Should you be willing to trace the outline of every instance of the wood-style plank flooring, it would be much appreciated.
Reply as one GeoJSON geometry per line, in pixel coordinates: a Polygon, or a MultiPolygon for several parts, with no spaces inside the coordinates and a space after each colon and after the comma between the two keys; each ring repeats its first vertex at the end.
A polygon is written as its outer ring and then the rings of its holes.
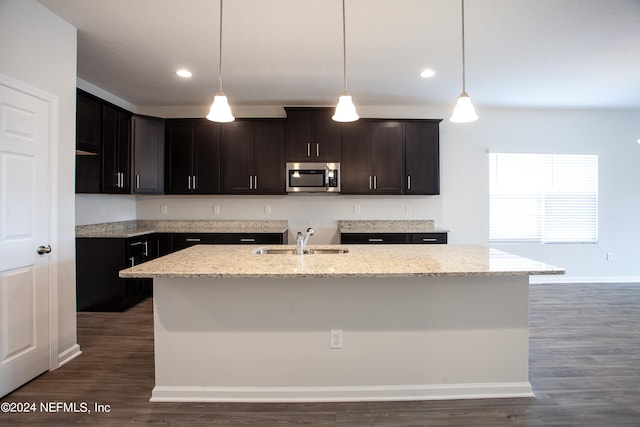
{"type": "Polygon", "coordinates": [[[148,402],[154,382],[153,363],[152,300],[148,300],[124,313],[78,313],[78,338],[83,354],[57,370],[46,373],[7,396],[0,398],[1,402],[87,402],[92,410],[95,402],[110,406],[109,413],[66,413],[0,414],[0,426],[12,425],[171,426],[289,426],[293,425],[334,426],[640,426],[640,284],[567,284],[545,285],[531,285],[530,381],[536,394],[536,398],[356,403],[276,404],[152,403],[148,402]]]}

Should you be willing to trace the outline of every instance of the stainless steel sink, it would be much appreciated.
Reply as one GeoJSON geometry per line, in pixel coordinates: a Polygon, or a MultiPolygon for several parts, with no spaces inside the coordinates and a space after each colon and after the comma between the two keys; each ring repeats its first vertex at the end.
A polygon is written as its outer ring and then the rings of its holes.
{"type": "Polygon", "coordinates": [[[295,249],[289,249],[263,248],[257,248],[252,251],[252,254],[295,254],[295,249]]]}
{"type": "MultiPolygon", "coordinates": [[[[291,255],[296,254],[296,248],[257,248],[252,250],[252,254],[284,254],[291,255]]],[[[349,252],[348,248],[309,248],[304,250],[304,254],[343,254],[349,252]]]]}
{"type": "Polygon", "coordinates": [[[344,248],[311,248],[304,250],[305,254],[341,254],[348,253],[350,249],[344,248]]]}

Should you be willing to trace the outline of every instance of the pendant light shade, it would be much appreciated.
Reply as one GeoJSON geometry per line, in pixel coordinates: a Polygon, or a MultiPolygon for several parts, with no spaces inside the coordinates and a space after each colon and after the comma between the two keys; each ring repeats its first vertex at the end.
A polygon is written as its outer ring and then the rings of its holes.
{"type": "Polygon", "coordinates": [[[219,27],[220,31],[219,38],[219,91],[215,96],[209,112],[206,118],[211,121],[225,123],[231,122],[235,120],[228,102],[228,100],[222,89],[222,22],[223,0],[220,0],[220,23],[219,27]]]}
{"type": "Polygon", "coordinates": [[[352,97],[345,92],[339,98],[338,103],[336,107],[335,113],[332,117],[333,121],[344,122],[352,122],[360,119],[356,111],[355,106],[352,101],[352,97]]]}
{"type": "Polygon", "coordinates": [[[352,122],[358,120],[359,118],[352,100],[352,98],[348,93],[347,89],[346,64],[346,38],[345,9],[345,0],[342,0],[343,35],[343,69],[344,89],[343,93],[339,98],[335,113],[332,117],[333,121],[344,122],[352,122]]]}
{"type": "Polygon", "coordinates": [[[478,119],[474,106],[472,105],[470,97],[464,92],[458,97],[457,102],[452,115],[450,119],[451,122],[460,123],[466,123],[474,121],[478,119]]]}
{"type": "Polygon", "coordinates": [[[236,120],[232,114],[227,98],[223,92],[219,92],[215,95],[214,100],[206,117],[209,120],[217,122],[226,123],[236,120]]]}
{"type": "Polygon", "coordinates": [[[458,99],[452,115],[450,119],[451,122],[460,123],[465,123],[472,122],[478,119],[477,115],[469,97],[466,92],[465,81],[465,43],[464,20],[464,0],[461,0],[462,6],[462,14],[461,12],[462,20],[462,92],[458,99]]]}

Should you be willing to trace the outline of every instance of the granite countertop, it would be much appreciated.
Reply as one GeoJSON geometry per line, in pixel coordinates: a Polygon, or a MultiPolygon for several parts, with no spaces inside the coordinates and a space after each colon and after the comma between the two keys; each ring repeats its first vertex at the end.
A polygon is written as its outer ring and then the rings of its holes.
{"type": "Polygon", "coordinates": [[[283,233],[288,231],[288,220],[283,220],[134,220],[126,221],[76,226],[76,237],[89,238],[126,238],[155,233],[283,233]]]}
{"type": "Polygon", "coordinates": [[[338,229],[340,233],[421,233],[448,232],[448,230],[435,227],[433,220],[340,220],[338,223],[338,229]]]}
{"type": "MultiPolygon", "coordinates": [[[[120,277],[129,278],[172,277],[252,278],[335,277],[400,277],[423,276],[473,276],[563,274],[565,270],[547,264],[486,247],[474,245],[379,245],[343,245],[309,246],[309,248],[346,248],[348,253],[341,254],[313,254],[304,256],[289,254],[252,254],[253,246],[241,245],[220,246],[216,245],[197,245],[139,265],[120,272],[120,277]]],[[[279,249],[296,247],[291,245],[272,246],[279,249]]]]}

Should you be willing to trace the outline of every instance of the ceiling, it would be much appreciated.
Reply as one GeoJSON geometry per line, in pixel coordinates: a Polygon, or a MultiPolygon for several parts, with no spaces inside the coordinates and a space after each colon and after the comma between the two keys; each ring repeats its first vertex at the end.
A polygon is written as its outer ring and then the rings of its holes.
{"type": "MultiPolygon", "coordinates": [[[[466,89],[476,106],[555,108],[640,108],[640,0],[469,0],[465,1],[466,89]]],[[[183,106],[208,106],[218,89],[219,0],[37,0],[78,29],[78,77],[138,107],[183,106]],[[192,71],[194,77],[185,81],[174,74],[182,66],[192,71]]],[[[232,105],[334,105],[343,89],[342,8],[341,0],[226,0],[223,12],[223,88],[232,105]]],[[[349,91],[356,105],[389,106],[453,105],[462,88],[461,57],[461,1],[448,0],[345,0],[347,76],[349,91]],[[423,79],[418,74],[427,67],[437,71],[432,79],[423,79]]]]}

